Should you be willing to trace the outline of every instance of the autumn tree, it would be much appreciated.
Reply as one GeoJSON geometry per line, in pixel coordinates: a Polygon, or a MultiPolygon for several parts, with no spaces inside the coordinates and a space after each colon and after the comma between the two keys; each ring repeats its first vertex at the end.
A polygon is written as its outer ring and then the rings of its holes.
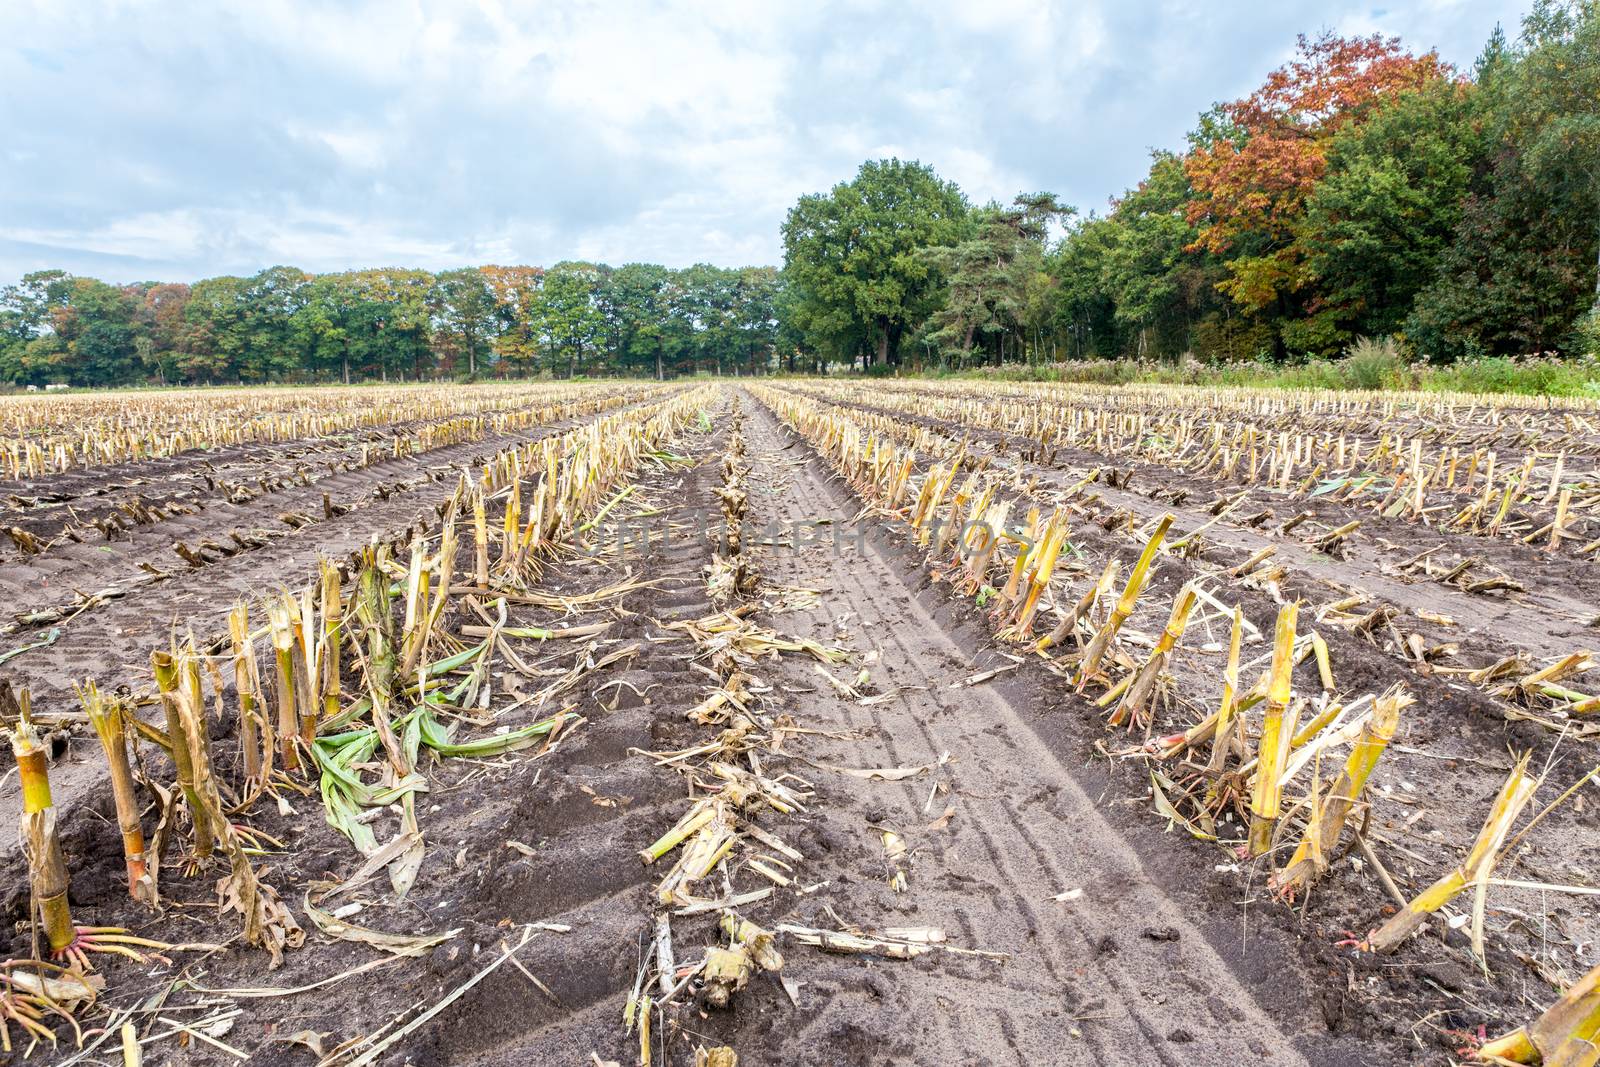
{"type": "Polygon", "coordinates": [[[1228,276],[1219,286],[1242,310],[1259,312],[1306,285],[1305,255],[1294,238],[1309,198],[1326,171],[1329,143],[1343,128],[1363,121],[1386,101],[1450,73],[1434,52],[1412,57],[1391,37],[1342,38],[1326,33],[1314,39],[1300,37],[1297,58],[1271,73],[1262,87],[1248,97],[1222,106],[1211,130],[1203,129],[1184,165],[1196,195],[1187,207],[1187,219],[1198,228],[1196,247],[1228,259],[1228,276]]]}
{"type": "Polygon", "coordinates": [[[494,342],[494,349],[501,366],[516,373],[527,373],[537,370],[541,352],[539,329],[539,299],[544,271],[539,267],[490,265],[479,268],[495,301],[498,335],[494,342]]]}
{"type": "Polygon", "coordinates": [[[139,303],[136,291],[111,285],[92,278],[74,278],[64,301],[53,308],[51,329],[64,347],[56,367],[71,384],[93,386],[125,384],[133,379],[137,369],[135,318],[139,303]]]}
{"type": "Polygon", "coordinates": [[[183,332],[185,311],[191,294],[191,286],[181,283],[156,283],[143,287],[138,312],[140,335],[136,340],[142,367],[148,372],[154,372],[159,382],[164,383],[176,377],[175,359],[183,332]]]}

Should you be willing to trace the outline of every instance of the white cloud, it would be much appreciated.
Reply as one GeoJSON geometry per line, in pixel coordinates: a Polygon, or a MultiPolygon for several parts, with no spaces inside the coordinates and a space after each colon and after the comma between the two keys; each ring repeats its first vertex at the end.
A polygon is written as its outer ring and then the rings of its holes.
{"type": "Polygon", "coordinates": [[[974,202],[1048,188],[1087,210],[1139,179],[1150,147],[1174,147],[1202,108],[1248,91],[1290,51],[1297,31],[1388,32],[1468,64],[1497,19],[1513,31],[1519,10],[1507,0],[1428,0],[1391,11],[1348,0],[1325,5],[1195,8],[1178,0],[1051,2],[1044,0],[943,0],[921,7],[879,2],[632,0],[523,3],[516,0],[266,0],[224,7],[207,0],[14,0],[0,7],[0,42],[0,87],[7,106],[6,166],[0,172],[0,280],[52,265],[119,280],[253,271],[281,261],[319,270],[387,263],[437,268],[484,261],[549,263],[565,258],[737,264],[779,260],[779,224],[796,197],[850,177],[862,159],[885,153],[921,159],[960,184],[974,202]]]}

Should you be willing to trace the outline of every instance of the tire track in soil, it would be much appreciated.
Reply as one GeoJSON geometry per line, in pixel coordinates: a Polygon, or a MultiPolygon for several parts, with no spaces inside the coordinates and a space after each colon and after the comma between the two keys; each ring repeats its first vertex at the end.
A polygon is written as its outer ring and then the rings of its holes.
{"type": "MultiPolygon", "coordinates": [[[[956,946],[1011,953],[1006,963],[940,952],[910,962],[829,956],[796,944],[786,945],[786,976],[803,983],[797,1010],[771,982],[754,981],[730,1010],[698,1020],[707,1043],[731,1043],[749,1063],[1018,1063],[1178,1065],[1335,1063],[1333,1042],[1304,1005],[1259,1002],[1252,984],[1301,969],[1281,945],[1258,942],[1252,974],[1242,976],[1210,943],[1211,934],[1190,920],[1193,902],[1170,894],[1071,772],[1033,736],[1011,694],[998,687],[965,688],[954,698],[941,688],[971,672],[967,656],[908,586],[904,574],[881,548],[856,557],[818,546],[797,552],[765,547],[759,569],[764,583],[820,589],[818,606],[775,615],[778,631],[832,641],[840,624],[882,650],[879,685],[930,686],[869,707],[841,700],[807,662],[789,657],[758,672],[773,691],[765,710],[790,713],[802,728],[848,733],[851,742],[804,737],[803,754],[823,764],[859,767],[932,764],[947,750],[954,759],[931,776],[901,783],[867,782],[794,761],[789,768],[819,785],[804,835],[790,841],[807,856],[796,874],[800,883],[829,882],[814,897],[790,897],[789,920],[831,927],[822,903],[863,926],[939,925],[956,946]],[[890,869],[870,824],[882,822],[902,832],[912,850],[907,893],[895,894],[886,883],[890,869]],[[925,829],[946,802],[957,809],[947,829],[925,829]],[[924,811],[931,781],[945,781],[953,790],[924,811]],[[1050,896],[1074,886],[1085,891],[1074,903],[1057,903],[1050,896]]],[[[793,440],[768,413],[743,394],[753,484],[751,524],[848,516],[855,507],[803,443],[790,454],[793,440]],[[783,462],[791,479],[772,480],[783,462]]],[[[505,1047],[493,1062],[531,1062],[551,1051],[542,1040],[505,1047]]],[[[679,941],[679,958],[694,954],[687,937],[679,941]]]]}
{"type": "MultiPolygon", "coordinates": [[[[1258,953],[1242,953],[1241,929],[1253,940],[1276,938],[1284,955],[1301,962],[1300,973],[1314,975],[1297,1010],[1312,1014],[1312,1030],[1323,1027],[1393,1043],[1399,1063],[1452,1062],[1446,1052],[1419,1055],[1431,1030],[1438,1044],[1487,1023],[1491,1033],[1525,1021],[1528,983],[1537,981],[1526,962],[1581,974],[1597,916],[1580,898],[1547,897],[1535,891],[1498,889],[1490,910],[1502,926],[1489,930],[1490,975],[1482,975],[1468,957],[1464,937],[1420,938],[1392,959],[1353,959],[1332,942],[1376,923],[1389,905],[1369,874],[1340,862],[1329,872],[1311,912],[1300,915],[1253,903],[1262,888],[1210,870],[1146,847],[1159,839],[1150,822],[1147,778],[1120,766],[1107,768],[1105,779],[1114,792],[1107,813],[1142,853],[1146,866],[1193,882],[1193,908],[1207,919],[1214,947],[1270,997],[1274,976],[1256,974],[1258,953]],[[1551,940],[1527,925],[1526,916],[1538,916],[1559,933],[1551,940]],[[1235,919],[1231,926],[1208,921],[1212,913],[1235,919]]],[[[1374,826],[1379,849],[1406,894],[1419,892],[1466,850],[1510,765],[1494,756],[1508,748],[1532,750],[1539,766],[1563,749],[1559,735],[1533,723],[1506,721],[1501,706],[1486,694],[1439,675],[1405,680],[1420,702],[1403,721],[1402,745],[1392,747],[1373,782],[1382,801],[1374,826]]],[[[1502,875],[1540,882],[1584,881],[1596,858],[1593,814],[1566,807],[1554,813],[1526,843],[1502,875]]],[[[1065,732],[1035,731],[1071,767],[1099,759],[1088,745],[1103,734],[1075,723],[1099,723],[1101,712],[1086,705],[1057,679],[1033,673],[1051,701],[1023,694],[1015,705],[1074,716],[1065,732]]],[[[1396,658],[1336,628],[1325,632],[1344,692],[1377,692],[1396,680],[1396,658]]],[[[981,648],[992,647],[991,633],[968,602],[950,600],[943,585],[935,589],[919,565],[908,565],[905,577],[931,612],[981,648]]],[[[1095,559],[1108,550],[1128,564],[1137,545],[1086,524],[1080,528],[1095,559]]],[[[1195,676],[1202,704],[1211,702],[1220,665],[1192,655],[1184,667],[1195,676]]],[[[1256,624],[1270,627],[1273,616],[1266,593],[1235,588],[1236,597],[1256,624]]],[[[1183,563],[1153,578],[1151,602],[1163,605],[1191,570],[1183,563]]],[[[1570,747],[1549,789],[1559,789],[1593,762],[1570,747]]],[[[1028,666],[1011,679],[989,684],[1023,690],[1028,666]]]]}
{"type": "MultiPolygon", "coordinates": [[[[397,458],[341,475],[343,492],[361,495],[346,513],[287,532],[258,548],[241,552],[196,570],[173,572],[169,578],[129,587],[126,595],[89,610],[65,625],[55,644],[31,651],[6,664],[0,676],[31,689],[35,709],[44,714],[79,710],[72,685],[90,678],[107,691],[123,684],[137,688],[149,680],[148,658],[180,620],[193,628],[202,642],[225,632],[225,616],[235,601],[308,581],[319,558],[342,558],[374,540],[402,538],[408,530],[438,521],[438,507],[453,494],[458,473],[469,470],[505,448],[563,433],[625,408],[397,458]],[[380,500],[371,492],[376,486],[409,476],[408,487],[380,500]]],[[[38,567],[7,565],[0,574],[0,601],[23,608],[72,588],[88,593],[127,580],[140,558],[179,561],[169,548],[173,541],[209,535],[225,539],[227,529],[281,524],[277,513],[311,508],[320,515],[326,482],[262,497],[243,505],[220,505],[139,530],[138,541],[110,542],[96,564],[52,578],[50,571],[64,561],[50,560],[38,567]]],[[[57,806],[65,810],[106,778],[97,740],[86,734],[67,735],[66,750],[50,769],[57,806]]],[[[19,799],[14,790],[0,791],[0,868],[16,858],[19,799]]],[[[38,638],[25,630],[10,639],[21,644],[38,638]]]]}

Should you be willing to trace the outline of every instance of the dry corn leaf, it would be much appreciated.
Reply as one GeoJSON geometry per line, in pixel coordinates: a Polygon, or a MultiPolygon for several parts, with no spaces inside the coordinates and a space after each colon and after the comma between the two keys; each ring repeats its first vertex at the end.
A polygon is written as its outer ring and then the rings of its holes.
{"type": "Polygon", "coordinates": [[[425,955],[435,947],[460,933],[459,928],[432,936],[395,934],[376,930],[347,922],[312,904],[308,896],[302,901],[308,917],[321,932],[337,939],[366,944],[397,956],[418,957],[425,955]]]}

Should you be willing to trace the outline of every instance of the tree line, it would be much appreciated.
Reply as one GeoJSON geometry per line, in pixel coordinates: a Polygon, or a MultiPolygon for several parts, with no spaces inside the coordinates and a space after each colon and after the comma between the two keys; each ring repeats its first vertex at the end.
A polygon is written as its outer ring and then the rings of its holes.
{"type": "Polygon", "coordinates": [[[699,372],[733,373],[765,368],[775,343],[778,272],[770,267],[727,269],[702,264],[675,271],[658,265],[563,262],[552,267],[486,266],[433,273],[409,269],[376,269],[314,275],[292,267],[276,266],[249,277],[223,276],[194,282],[115,285],[57,270],[37,271],[0,291],[0,382],[100,386],[140,383],[199,383],[550,375],[566,377],[607,374],[662,377],[699,372]]]}
{"type": "Polygon", "coordinates": [[[1081,214],[1043,191],[978,206],[926,164],[895,159],[869,161],[831,191],[801,197],[782,224],[783,269],[564,262],[551,267],[489,266],[440,272],[387,268],[316,275],[281,265],[248,277],[121,285],[41,270],[0,291],[0,382],[87,385],[503,375],[676,374],[915,367],[933,369],[1100,358],[1291,361],[1336,356],[1359,338],[1390,338],[1415,358],[1441,362],[1486,355],[1600,353],[1600,0],[1538,0],[1513,41],[1497,30],[1469,71],[1382,38],[1301,37],[1296,55],[1247,97],[1206,109],[1180,149],[1154,152],[1147,176],[1100,212],[1081,214]]]}
{"type": "Polygon", "coordinates": [[[1216,361],[1337,356],[1360,337],[1392,337],[1415,357],[1445,362],[1472,356],[1600,351],[1600,0],[1539,0],[1513,43],[1498,30],[1470,70],[1455,70],[1433,53],[1415,55],[1386,38],[1301,37],[1296,55],[1249,96],[1202,112],[1183,149],[1155,152],[1147,176],[1101,212],[1082,216],[1042,192],[976,207],[926,165],[891,160],[866,163],[853,180],[799,201],[783,225],[785,324],[806,351],[845,363],[958,367],[981,363],[1127,357],[1216,361]]]}

